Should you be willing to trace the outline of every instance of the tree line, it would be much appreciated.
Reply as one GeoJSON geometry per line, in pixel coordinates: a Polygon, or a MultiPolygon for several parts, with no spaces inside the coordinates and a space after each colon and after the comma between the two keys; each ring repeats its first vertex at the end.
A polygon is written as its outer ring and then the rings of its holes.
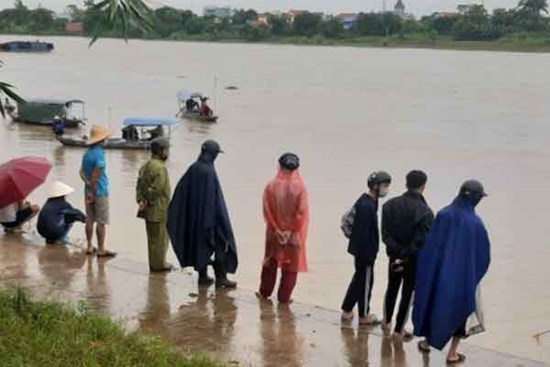
{"type": "Polygon", "coordinates": [[[154,10],[147,8],[120,8],[120,14],[126,11],[135,11],[141,24],[134,22],[135,18],[129,18],[116,14],[110,17],[101,9],[102,3],[94,3],[94,0],[85,0],[83,8],[73,4],[67,7],[67,18],[57,17],[53,11],[40,7],[31,10],[20,0],[16,0],[13,7],[0,11],[0,33],[35,34],[64,34],[67,21],[82,22],[84,36],[111,36],[115,37],[175,39],[204,38],[212,40],[233,38],[258,41],[276,37],[322,37],[332,39],[341,39],[372,36],[387,37],[405,37],[409,35],[449,36],[456,40],[494,40],[507,35],[519,33],[550,33],[549,21],[546,16],[548,9],[547,0],[521,0],[515,9],[496,9],[490,14],[483,5],[459,6],[457,13],[437,13],[417,19],[410,17],[401,17],[391,12],[379,13],[359,13],[355,22],[347,28],[337,17],[308,12],[298,13],[293,19],[287,14],[269,14],[263,17],[267,22],[259,22],[260,16],[256,10],[235,10],[231,17],[219,18],[208,16],[200,16],[190,11],[165,6],[154,10]]]}

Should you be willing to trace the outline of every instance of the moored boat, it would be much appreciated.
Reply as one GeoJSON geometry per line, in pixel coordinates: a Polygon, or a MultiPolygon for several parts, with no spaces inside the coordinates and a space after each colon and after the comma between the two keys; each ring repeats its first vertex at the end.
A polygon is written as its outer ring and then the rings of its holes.
{"type": "Polygon", "coordinates": [[[61,100],[45,99],[28,99],[23,102],[18,102],[16,111],[12,115],[13,121],[17,122],[37,125],[50,126],[54,124],[54,118],[58,116],[63,119],[64,127],[69,128],[76,128],[85,123],[85,104],[82,100],[76,99],[65,99],[61,100]]]}
{"type": "MultiPolygon", "coordinates": [[[[123,121],[122,137],[107,138],[102,145],[106,149],[133,150],[149,150],[151,141],[156,137],[165,136],[164,127],[168,128],[167,136],[170,138],[171,132],[171,127],[178,122],[175,118],[153,117],[130,117],[123,121]],[[148,127],[155,128],[151,130],[144,130],[148,127]]],[[[56,136],[56,139],[62,144],[67,147],[84,148],[88,147],[87,137],[56,136]]]]}
{"type": "Polygon", "coordinates": [[[29,52],[44,53],[48,53],[54,50],[54,46],[52,43],[36,41],[12,41],[10,42],[0,43],[0,51],[7,52],[29,52]]]}

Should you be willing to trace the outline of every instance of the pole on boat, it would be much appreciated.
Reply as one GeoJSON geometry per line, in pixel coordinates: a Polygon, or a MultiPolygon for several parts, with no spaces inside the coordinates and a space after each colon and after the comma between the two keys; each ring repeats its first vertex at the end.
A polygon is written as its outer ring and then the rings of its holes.
{"type": "Polygon", "coordinates": [[[214,75],[214,108],[217,112],[218,109],[217,100],[217,75],[214,75]]]}

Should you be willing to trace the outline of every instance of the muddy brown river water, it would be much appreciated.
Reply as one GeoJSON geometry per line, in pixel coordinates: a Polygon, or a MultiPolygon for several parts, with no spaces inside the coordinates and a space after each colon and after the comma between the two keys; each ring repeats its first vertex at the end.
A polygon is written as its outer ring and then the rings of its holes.
{"type": "MultiPolygon", "coordinates": [[[[474,344],[550,363],[550,342],[543,338],[540,346],[530,336],[550,327],[550,242],[547,231],[550,203],[545,191],[550,181],[550,90],[549,55],[511,53],[220,44],[102,40],[90,50],[84,38],[49,38],[57,47],[50,55],[24,54],[2,54],[1,80],[16,84],[22,96],[47,98],[72,97],[86,100],[89,123],[105,123],[118,133],[123,117],[134,115],[174,115],[177,109],[175,94],[180,89],[198,90],[212,96],[212,104],[221,117],[218,124],[210,125],[182,121],[172,133],[173,150],[168,166],[173,185],[197,155],[201,142],[208,138],[218,139],[227,153],[216,162],[238,239],[241,264],[236,278],[242,288],[253,290],[257,287],[263,251],[262,191],[265,183],[275,174],[277,156],[288,149],[301,155],[303,176],[310,193],[311,216],[308,249],[311,272],[300,276],[295,300],[337,310],[352,272],[352,261],[339,228],[339,219],[365,187],[367,174],[374,169],[386,169],[395,177],[392,194],[403,192],[405,174],[412,168],[424,169],[431,176],[425,197],[436,211],[452,200],[464,178],[476,177],[482,180],[491,196],[478,207],[492,239],[492,265],[483,285],[488,331],[468,341],[474,344]],[[226,85],[238,85],[238,90],[224,90],[226,85]]],[[[142,263],[147,260],[144,224],[135,217],[134,188],[138,168],[148,158],[145,152],[109,151],[107,155],[111,189],[112,222],[108,234],[108,244],[122,256],[142,263]]],[[[7,122],[0,122],[0,161],[19,155],[37,154],[49,157],[55,165],[49,180],[59,179],[80,188],[78,174],[82,150],[62,148],[52,137],[49,130],[7,122]]],[[[386,256],[382,251],[377,262],[373,307],[380,315],[386,278],[386,256]]],[[[42,204],[47,190],[41,188],[32,197],[42,204]]],[[[77,191],[71,200],[82,207],[84,198],[77,191]]],[[[72,233],[73,238],[84,238],[82,227],[72,233]]],[[[0,42],[11,38],[0,35],[0,42]]]]}

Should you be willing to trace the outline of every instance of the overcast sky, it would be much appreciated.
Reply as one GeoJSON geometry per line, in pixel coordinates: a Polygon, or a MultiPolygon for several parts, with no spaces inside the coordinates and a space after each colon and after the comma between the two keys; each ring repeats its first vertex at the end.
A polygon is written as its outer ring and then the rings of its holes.
{"type": "MultiPolygon", "coordinates": [[[[167,5],[179,8],[191,9],[200,14],[203,7],[212,5],[221,6],[229,6],[235,8],[253,8],[260,11],[298,9],[321,11],[329,13],[369,11],[377,11],[382,9],[384,0],[234,0],[230,1],[226,0],[147,0],[152,6],[156,7],[167,5]]],[[[458,3],[464,4],[477,3],[473,0],[404,0],[406,11],[418,16],[432,13],[436,11],[453,11],[458,3]]],[[[62,11],[66,5],[73,4],[82,5],[84,0],[22,0],[26,5],[32,8],[40,4],[44,7],[58,11],[62,11]]],[[[516,6],[518,0],[485,0],[484,4],[490,10],[501,7],[509,8],[516,6]]],[[[12,7],[14,0],[0,0],[0,8],[12,7]]],[[[396,0],[385,0],[388,9],[392,8],[396,0]]]]}

